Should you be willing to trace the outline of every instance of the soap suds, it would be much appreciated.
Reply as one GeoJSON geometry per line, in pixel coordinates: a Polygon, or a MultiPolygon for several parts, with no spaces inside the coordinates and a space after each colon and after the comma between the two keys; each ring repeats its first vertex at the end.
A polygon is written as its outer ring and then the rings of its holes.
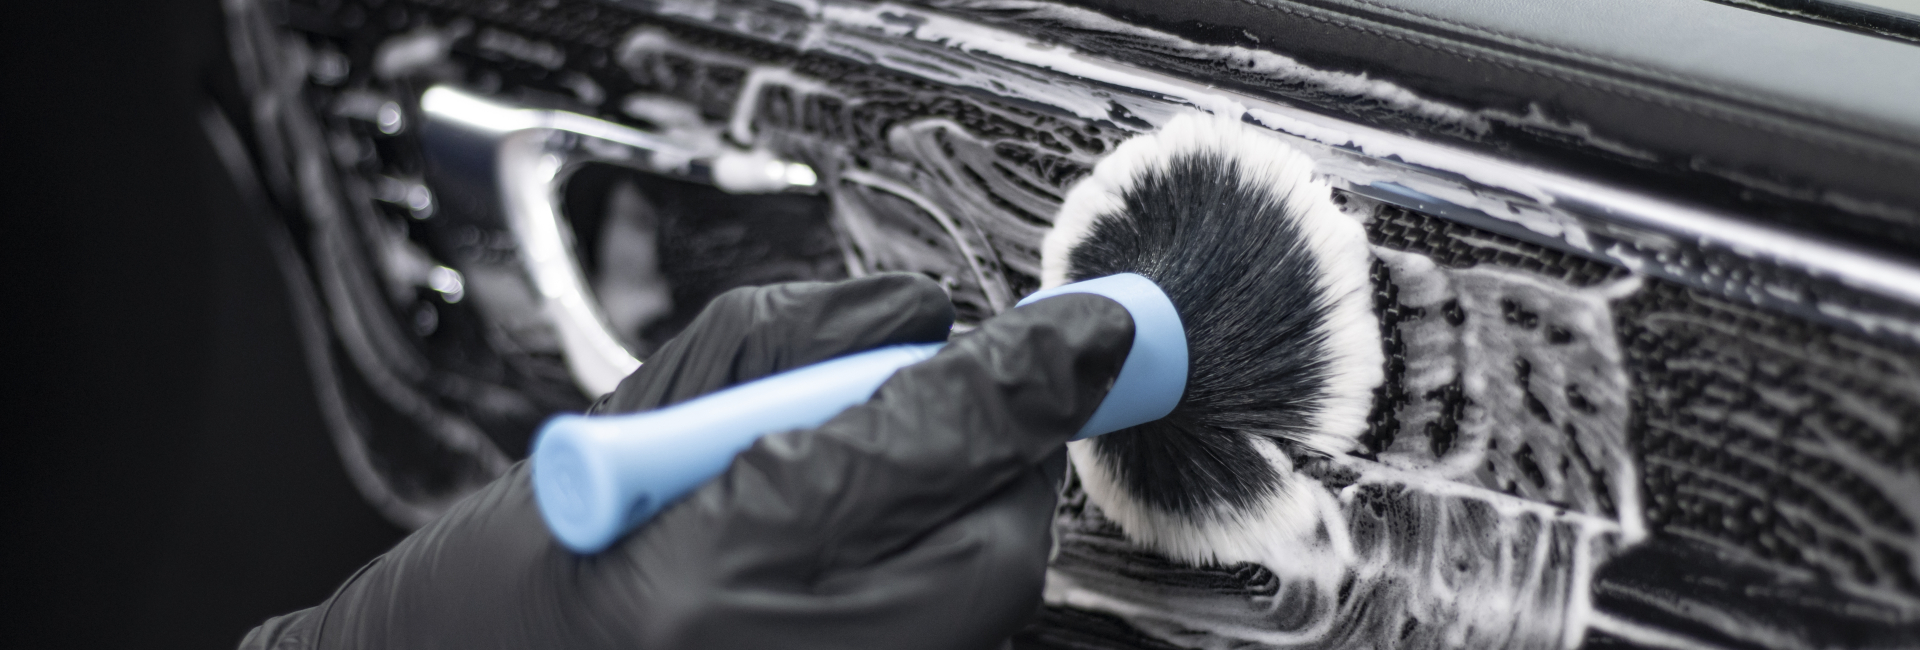
{"type": "MultiPolygon", "coordinates": [[[[1376,249],[1400,285],[1400,301],[1427,313],[1401,325],[1410,363],[1405,377],[1411,397],[1396,442],[1375,461],[1348,457],[1335,462],[1348,481],[1314,486],[1318,526],[1291,547],[1300,562],[1281,566],[1168,567],[1165,574],[1141,574],[1142,556],[1094,506],[1061,519],[1061,558],[1050,571],[1047,602],[1119,615],[1152,636],[1195,647],[1575,647],[1596,618],[1587,594],[1597,566],[1647,535],[1638,472],[1625,445],[1626,393],[1609,305],[1639,288],[1638,280],[1579,287],[1507,268],[1447,268],[1422,255],[1376,249]],[[1248,580],[1245,593],[1182,583],[1194,571],[1230,570],[1248,580]],[[1436,454],[1430,428],[1446,408],[1458,408],[1450,446],[1436,454]],[[1449,302],[1467,319],[1460,325],[1445,323],[1449,302]]],[[[925,269],[983,315],[1001,307],[984,285],[1018,298],[1014,283],[1038,276],[1038,242],[1068,185],[1129,133],[1161,124],[1185,105],[1242,116],[1294,137],[1334,182],[1356,187],[1389,182],[1449,207],[1465,206],[1576,250],[1690,281],[1717,276],[1661,251],[1702,240],[1614,230],[1597,237],[1590,224],[1558,206],[1567,196],[1657,212],[1670,208],[1598,187],[1571,187],[1566,179],[1093,59],[1062,45],[1046,44],[910,8],[825,5],[802,46],[921,78],[1061,110],[1102,127],[1099,133],[1062,126],[1062,120],[985,103],[967,103],[964,116],[942,94],[859,79],[861,90],[802,74],[793,67],[707,57],[712,65],[742,65],[747,81],[726,122],[732,139],[807,161],[819,168],[858,271],[925,269]],[[856,150],[838,128],[871,128],[880,138],[856,150]],[[1450,170],[1459,176],[1420,174],[1416,166],[1450,170]],[[896,113],[874,103],[878,96],[902,106],[896,113]]],[[[657,33],[630,41],[628,49],[706,57],[657,33]]],[[[1775,249],[1735,237],[1751,253],[1778,260],[1775,249]]],[[[1718,228],[1718,221],[1696,223],[1684,233],[1718,228]]],[[[1499,250],[1502,242],[1491,238],[1468,243],[1499,250]]]]}

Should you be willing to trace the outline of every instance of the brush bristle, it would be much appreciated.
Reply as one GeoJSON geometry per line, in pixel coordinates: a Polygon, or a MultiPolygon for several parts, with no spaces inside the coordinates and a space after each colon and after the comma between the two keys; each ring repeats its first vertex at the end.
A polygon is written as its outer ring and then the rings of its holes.
{"type": "Polygon", "coordinates": [[[1089,497],[1136,541],[1188,562],[1272,561],[1315,530],[1313,484],[1293,474],[1293,457],[1338,455],[1351,449],[1367,425],[1373,389],[1383,380],[1383,354],[1369,286],[1370,255],[1363,228],[1332,205],[1330,189],[1312,175],[1312,161],[1266,130],[1223,118],[1190,113],[1122,144],[1070,192],[1043,246],[1043,283],[1046,287],[1123,272],[1139,273],[1157,282],[1177,307],[1188,335],[1191,363],[1186,393],[1169,417],[1075,444],[1071,454],[1089,497]]]}

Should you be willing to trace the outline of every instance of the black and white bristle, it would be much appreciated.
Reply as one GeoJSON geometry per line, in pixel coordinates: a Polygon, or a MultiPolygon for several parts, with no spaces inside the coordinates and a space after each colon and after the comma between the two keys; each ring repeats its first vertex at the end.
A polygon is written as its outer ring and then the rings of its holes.
{"type": "Polygon", "coordinates": [[[1161,130],[1125,141],[1070,191],[1043,246],[1043,287],[1124,272],[1140,273],[1159,284],[1175,304],[1188,334],[1191,365],[1186,392],[1172,414],[1161,420],[1072,444],[1071,458],[1088,496],[1137,543],[1191,563],[1276,560],[1317,525],[1316,485],[1293,473],[1293,458],[1341,454],[1351,449],[1367,425],[1373,390],[1383,379],[1383,353],[1369,283],[1370,255],[1362,225],[1333,206],[1329,186],[1314,178],[1312,161],[1268,131],[1231,119],[1195,113],[1173,118],[1161,130]]]}

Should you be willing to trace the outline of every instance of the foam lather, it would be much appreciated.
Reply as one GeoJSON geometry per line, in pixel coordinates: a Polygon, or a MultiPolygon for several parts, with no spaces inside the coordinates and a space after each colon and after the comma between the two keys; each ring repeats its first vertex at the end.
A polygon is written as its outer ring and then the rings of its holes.
{"type": "MultiPolygon", "coordinates": [[[[536,502],[550,530],[563,545],[578,553],[597,553],[727,468],[736,455],[767,434],[819,426],[846,409],[867,401],[895,371],[933,356],[945,343],[888,346],[833,359],[759,379],[657,410],[618,416],[560,415],[548,421],[538,434],[530,460],[536,502]]],[[[1119,302],[1135,321],[1133,345],[1110,392],[1074,439],[1088,438],[1159,419],[1172,411],[1184,392],[1188,366],[1187,341],[1176,309],[1157,285],[1141,275],[1125,273],[1065,285],[1033,294],[1019,305],[1067,293],[1093,293],[1119,302]]]]}

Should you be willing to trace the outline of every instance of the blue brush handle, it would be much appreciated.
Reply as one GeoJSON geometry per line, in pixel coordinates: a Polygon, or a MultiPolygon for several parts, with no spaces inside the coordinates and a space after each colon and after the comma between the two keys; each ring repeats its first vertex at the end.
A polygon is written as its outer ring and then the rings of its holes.
{"type": "MultiPolygon", "coordinates": [[[[866,402],[895,371],[933,356],[945,343],[888,346],[830,360],[745,383],[662,409],[621,416],[560,415],[548,421],[539,433],[531,456],[533,489],[541,514],[558,540],[577,553],[600,551],[665,507],[724,471],[736,455],[767,434],[818,426],[852,406],[866,402]]],[[[1112,298],[1128,309],[1135,322],[1135,341],[1112,390],[1075,439],[1098,435],[1158,419],[1170,412],[1184,391],[1187,368],[1186,339],[1176,311],[1159,287],[1140,275],[1120,274],[1037,292],[1019,304],[1067,293],[1094,293],[1112,298]]]]}

